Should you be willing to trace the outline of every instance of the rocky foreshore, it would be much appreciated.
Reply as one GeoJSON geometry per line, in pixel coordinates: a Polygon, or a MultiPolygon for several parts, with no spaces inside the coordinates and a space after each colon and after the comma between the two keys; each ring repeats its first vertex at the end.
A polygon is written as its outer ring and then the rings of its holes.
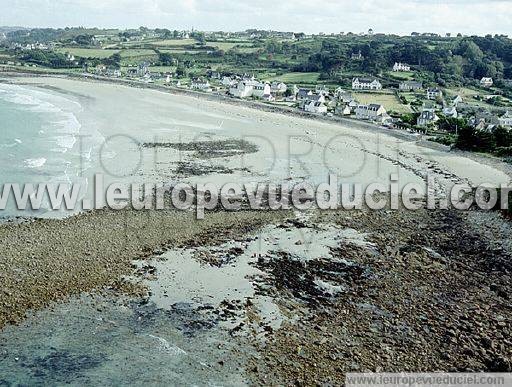
{"type": "Polygon", "coordinates": [[[198,221],[193,212],[149,211],[118,211],[102,210],[82,214],[62,220],[52,220],[42,219],[15,224],[11,223],[0,225],[1,258],[0,263],[0,327],[21,321],[29,310],[40,309],[55,301],[59,301],[74,295],[107,287],[118,288],[136,294],[143,294],[143,290],[124,280],[123,277],[133,274],[133,261],[164,251],[171,246],[204,244],[234,233],[247,232],[280,216],[279,213],[262,212],[212,213],[204,220],[198,221]]]}

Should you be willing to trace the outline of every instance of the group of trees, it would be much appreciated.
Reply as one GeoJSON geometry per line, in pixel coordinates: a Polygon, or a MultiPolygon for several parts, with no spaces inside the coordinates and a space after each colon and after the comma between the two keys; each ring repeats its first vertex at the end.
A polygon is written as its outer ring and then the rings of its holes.
{"type": "Polygon", "coordinates": [[[384,71],[388,71],[395,62],[409,63],[417,68],[435,75],[434,79],[440,79],[446,82],[457,82],[461,83],[486,77],[501,78],[512,78],[512,40],[506,37],[472,37],[447,39],[416,37],[381,36],[377,37],[324,38],[317,44],[306,46],[299,42],[291,45],[268,42],[266,48],[270,52],[292,53],[300,57],[307,52],[299,64],[295,65],[295,71],[317,71],[329,73],[336,69],[365,73],[378,74],[384,71]],[[351,60],[351,54],[361,52],[362,60],[351,60]]]}
{"type": "Polygon", "coordinates": [[[506,128],[500,127],[495,128],[493,131],[484,131],[478,130],[470,126],[464,126],[459,131],[455,145],[458,149],[481,152],[493,153],[500,156],[512,157],[512,132],[506,128]]]}
{"type": "Polygon", "coordinates": [[[22,60],[29,63],[33,63],[42,66],[54,68],[66,68],[75,67],[76,65],[68,60],[65,54],[60,53],[51,51],[43,50],[33,50],[25,52],[20,56],[22,60]]]}

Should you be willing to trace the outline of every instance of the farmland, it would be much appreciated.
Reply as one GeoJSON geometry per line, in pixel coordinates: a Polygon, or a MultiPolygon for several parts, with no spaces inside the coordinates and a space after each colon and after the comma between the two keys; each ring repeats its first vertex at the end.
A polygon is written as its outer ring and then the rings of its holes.
{"type": "Polygon", "coordinates": [[[389,111],[393,111],[399,113],[409,113],[412,111],[410,106],[402,104],[394,93],[379,93],[375,92],[371,93],[370,92],[366,93],[361,93],[354,93],[354,97],[362,104],[380,104],[384,106],[389,111]]]}

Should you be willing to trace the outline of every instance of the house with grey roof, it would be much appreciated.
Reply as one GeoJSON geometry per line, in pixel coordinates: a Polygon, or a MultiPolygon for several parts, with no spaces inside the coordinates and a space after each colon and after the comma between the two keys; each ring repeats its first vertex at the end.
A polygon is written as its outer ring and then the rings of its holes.
{"type": "Polygon", "coordinates": [[[422,127],[427,127],[431,125],[435,125],[440,119],[437,115],[433,109],[424,109],[420,114],[420,115],[417,120],[417,126],[422,127]]]}
{"type": "Polygon", "coordinates": [[[356,118],[358,119],[375,121],[380,116],[387,113],[385,108],[379,104],[371,104],[367,105],[359,105],[355,110],[356,118]]]}
{"type": "Polygon", "coordinates": [[[423,85],[422,82],[414,81],[404,81],[399,84],[399,90],[402,91],[406,92],[413,91],[418,91],[423,89],[423,85]]]}

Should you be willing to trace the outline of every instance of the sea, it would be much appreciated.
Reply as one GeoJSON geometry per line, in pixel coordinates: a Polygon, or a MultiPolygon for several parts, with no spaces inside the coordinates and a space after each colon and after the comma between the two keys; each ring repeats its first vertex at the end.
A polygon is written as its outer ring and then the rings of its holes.
{"type": "MultiPolygon", "coordinates": [[[[0,83],[0,191],[6,183],[28,184],[50,183],[81,184],[85,193],[88,181],[84,176],[90,165],[92,146],[80,141],[81,125],[75,114],[81,110],[80,103],[74,99],[55,93],[14,84],[0,83]]],[[[46,200],[40,210],[18,210],[11,198],[5,209],[0,211],[0,220],[4,221],[21,217],[63,217],[70,214],[70,210],[48,211],[49,204],[46,200]]]]}

